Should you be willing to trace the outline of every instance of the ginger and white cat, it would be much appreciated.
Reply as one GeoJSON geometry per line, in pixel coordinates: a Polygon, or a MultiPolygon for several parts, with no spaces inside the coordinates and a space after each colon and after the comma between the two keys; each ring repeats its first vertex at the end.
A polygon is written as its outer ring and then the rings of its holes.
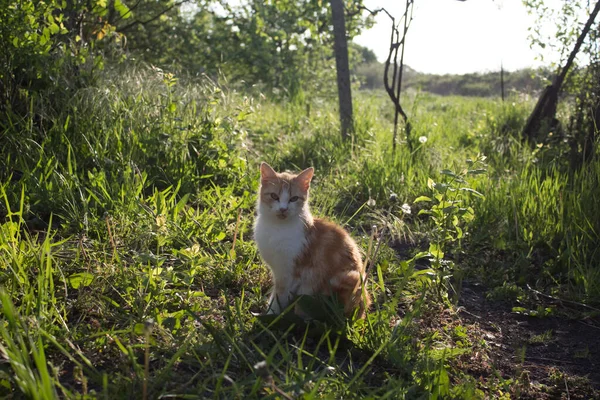
{"type": "Polygon", "coordinates": [[[258,200],[258,214],[254,227],[254,237],[262,258],[271,269],[274,281],[274,288],[269,303],[268,313],[279,314],[299,295],[336,295],[343,305],[345,314],[350,317],[358,307],[358,317],[363,317],[370,304],[370,297],[366,289],[366,276],[359,249],[355,242],[344,229],[331,222],[312,216],[308,204],[310,184],[315,170],[311,167],[298,174],[276,173],[268,164],[263,162],[260,167],[261,179],[258,200]]]}

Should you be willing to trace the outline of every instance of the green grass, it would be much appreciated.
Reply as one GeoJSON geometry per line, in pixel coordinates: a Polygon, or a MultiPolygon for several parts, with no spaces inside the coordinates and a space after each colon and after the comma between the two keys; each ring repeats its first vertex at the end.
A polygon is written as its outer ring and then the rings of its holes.
{"type": "Polygon", "coordinates": [[[491,284],[529,284],[591,305],[600,303],[597,202],[600,164],[597,160],[573,174],[544,157],[545,149],[530,150],[516,139],[531,104],[517,102],[504,104],[491,99],[443,98],[415,92],[405,99],[414,127],[413,138],[427,137],[411,151],[402,138],[392,154],[392,111],[384,95],[364,92],[356,94],[356,134],[351,143],[342,143],[337,132],[337,114],[332,101],[311,98],[309,113],[305,104],[277,102],[261,96],[250,97],[207,81],[181,82],[157,69],[131,68],[78,92],[59,109],[48,110],[51,100],[41,96],[31,99],[31,110],[47,110],[44,117],[8,115],[0,128],[0,154],[8,167],[0,182],[0,278],[3,313],[0,352],[10,362],[0,365],[0,393],[6,396],[27,397],[170,398],[281,398],[283,392],[294,398],[391,398],[424,396],[463,398],[482,397],[506,383],[492,375],[484,385],[451,365],[471,348],[460,328],[447,336],[427,325],[447,303],[440,302],[433,287],[459,291],[458,279],[492,277],[491,284]],[[385,235],[368,283],[376,301],[367,319],[336,328],[326,324],[292,325],[255,316],[264,312],[271,278],[259,258],[251,236],[259,162],[265,160],[280,169],[317,168],[311,197],[314,213],[334,219],[351,231],[365,250],[369,247],[373,224],[385,235]],[[452,213],[445,210],[439,226],[419,210],[430,210],[428,203],[414,202],[419,196],[435,196],[437,184],[451,183],[443,168],[462,174],[467,158],[475,159],[481,152],[488,156],[487,174],[466,175],[464,186],[483,193],[484,198],[465,194],[460,200],[474,211],[474,218],[453,223],[452,213]],[[437,266],[453,266],[447,271],[423,269],[424,252],[432,252],[431,242],[440,243],[437,266]],[[433,232],[447,233],[458,225],[463,235],[437,239],[433,232]],[[397,253],[397,244],[409,244],[409,250],[397,253]]]}

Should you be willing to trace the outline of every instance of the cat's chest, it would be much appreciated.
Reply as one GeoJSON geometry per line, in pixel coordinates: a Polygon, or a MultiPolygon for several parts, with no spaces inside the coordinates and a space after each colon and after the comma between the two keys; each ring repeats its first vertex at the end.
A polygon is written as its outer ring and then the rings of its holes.
{"type": "Polygon", "coordinates": [[[263,260],[269,265],[275,274],[282,273],[291,273],[294,265],[294,261],[304,248],[306,243],[306,239],[304,225],[301,220],[285,223],[278,223],[278,221],[265,221],[259,218],[255,226],[254,237],[263,260]]]}

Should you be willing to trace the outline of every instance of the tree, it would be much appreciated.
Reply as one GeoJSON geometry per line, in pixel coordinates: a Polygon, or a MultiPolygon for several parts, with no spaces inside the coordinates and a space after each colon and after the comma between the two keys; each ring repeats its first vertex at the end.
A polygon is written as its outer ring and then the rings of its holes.
{"type": "MultiPolygon", "coordinates": [[[[178,67],[193,74],[205,73],[213,77],[225,76],[229,81],[244,82],[251,85],[258,84],[267,89],[278,88],[280,93],[298,101],[303,101],[306,92],[330,91],[330,86],[323,84],[331,78],[331,66],[334,61],[332,47],[334,36],[331,30],[331,9],[318,0],[248,0],[241,2],[220,1],[204,2],[184,15],[173,10],[146,24],[137,24],[125,32],[129,50],[155,65],[171,68],[178,67]],[[220,12],[208,5],[217,3],[222,7],[220,12]]],[[[357,33],[363,24],[362,18],[346,19],[346,35],[351,36],[357,33]]],[[[147,12],[149,18],[153,14],[147,12]]]]}
{"type": "Polygon", "coordinates": [[[526,4],[532,13],[537,14],[539,26],[535,26],[531,36],[532,44],[544,48],[549,48],[560,54],[562,67],[556,69],[555,77],[540,98],[529,118],[523,132],[523,138],[531,143],[554,143],[547,148],[555,148],[553,160],[561,161],[569,159],[571,172],[595,158],[600,121],[600,26],[594,22],[600,12],[600,1],[593,3],[573,0],[564,2],[559,9],[555,10],[545,5],[544,0],[528,0],[526,4]],[[557,105],[562,94],[573,106],[567,121],[559,121],[556,116],[557,105]],[[551,36],[544,35],[540,26],[551,21],[555,23],[555,30],[551,36]],[[573,28],[581,25],[580,21],[587,20],[586,24],[581,29],[573,28]],[[580,52],[584,57],[576,58],[580,52]]]}
{"type": "Polygon", "coordinates": [[[566,62],[554,79],[551,85],[547,87],[540,97],[533,111],[529,117],[523,132],[525,138],[531,141],[535,141],[541,128],[551,126],[555,117],[559,94],[568,72],[573,64],[574,60],[590,30],[593,23],[600,10],[600,1],[598,1],[591,13],[584,27],[578,37],[574,47],[569,56],[566,62]]]}
{"type": "Polygon", "coordinates": [[[337,80],[341,134],[343,139],[347,140],[353,132],[353,112],[348,55],[348,47],[346,35],[346,28],[344,6],[341,0],[330,0],[331,5],[334,37],[334,49],[336,62],[337,80]]]}

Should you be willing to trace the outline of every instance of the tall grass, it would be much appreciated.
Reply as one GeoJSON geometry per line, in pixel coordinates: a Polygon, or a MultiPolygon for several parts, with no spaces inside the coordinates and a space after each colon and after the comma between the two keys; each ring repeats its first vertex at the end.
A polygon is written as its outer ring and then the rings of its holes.
{"type": "Polygon", "coordinates": [[[432,307],[431,270],[407,260],[430,246],[432,224],[413,200],[429,193],[428,180],[441,181],[443,168],[459,168],[482,152],[489,154],[488,174],[475,176],[468,184],[485,195],[485,200],[472,199],[475,221],[463,227],[467,235],[448,250],[458,267],[475,273],[495,267],[499,281],[507,274],[520,283],[548,285],[584,302],[598,302],[598,232],[596,195],[600,170],[597,162],[570,176],[558,168],[548,169],[534,161],[535,154],[514,139],[529,104],[504,105],[494,100],[443,98],[417,93],[407,98],[416,137],[426,137],[411,152],[401,138],[395,155],[391,150],[392,110],[380,94],[358,93],[356,111],[356,135],[345,144],[338,135],[336,107],[329,101],[309,99],[306,104],[274,102],[266,96],[251,97],[206,80],[182,82],[165,71],[149,68],[129,68],[99,80],[98,86],[82,89],[59,108],[43,108],[52,100],[41,97],[31,102],[31,113],[24,119],[9,117],[2,123],[0,156],[11,164],[0,183],[0,280],[3,290],[2,356],[9,362],[11,374],[0,376],[2,395],[41,393],[42,398],[84,396],[130,398],[146,393],[149,398],[184,396],[191,398],[340,397],[464,396],[479,392],[474,378],[450,379],[449,361],[467,351],[419,324],[432,307]],[[337,329],[324,324],[292,325],[255,316],[264,311],[270,279],[251,240],[258,162],[265,159],[281,170],[316,166],[312,205],[316,213],[341,222],[367,248],[376,224],[394,234],[384,238],[369,281],[376,303],[368,318],[337,329]],[[395,251],[399,242],[412,244],[400,254],[395,251]]]}

